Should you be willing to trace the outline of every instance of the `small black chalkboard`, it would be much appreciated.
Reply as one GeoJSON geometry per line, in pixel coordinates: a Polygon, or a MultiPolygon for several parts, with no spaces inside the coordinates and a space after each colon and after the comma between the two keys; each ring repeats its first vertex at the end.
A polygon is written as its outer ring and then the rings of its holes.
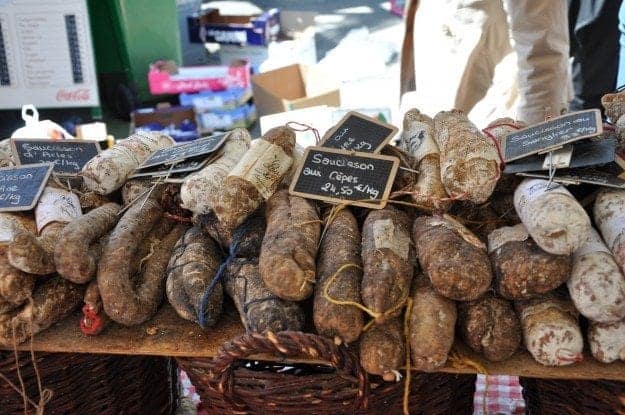
{"type": "Polygon", "coordinates": [[[40,163],[54,163],[54,172],[63,175],[74,175],[79,174],[85,164],[100,152],[100,147],[98,141],[78,140],[58,140],[36,139],[11,139],[11,145],[14,158],[18,165],[26,165],[40,163]]]}
{"type": "Polygon", "coordinates": [[[352,205],[376,209],[384,208],[398,168],[399,160],[395,157],[317,147],[308,147],[304,154],[300,165],[291,184],[289,191],[293,195],[336,203],[343,203],[347,202],[352,205]]]}
{"type": "Polygon", "coordinates": [[[169,164],[191,158],[211,153],[220,148],[226,138],[226,134],[217,134],[211,136],[188,142],[179,144],[154,152],[138,169],[142,169],[163,164],[169,164]]]}
{"type": "Polygon", "coordinates": [[[598,135],[603,132],[601,114],[597,108],[564,115],[530,127],[510,133],[503,141],[502,146],[505,163],[534,154],[559,148],[568,143],[598,135]]]}
{"type": "Polygon", "coordinates": [[[390,140],[396,133],[398,129],[394,125],[387,124],[357,112],[348,112],[325,136],[324,139],[320,145],[321,147],[370,153],[378,153],[390,140]]]}
{"type": "Polygon", "coordinates": [[[172,166],[163,165],[153,166],[153,167],[135,171],[129,178],[146,177],[155,177],[174,176],[182,174],[187,175],[203,168],[205,165],[214,160],[214,156],[207,156],[203,158],[199,157],[185,160],[172,166]]]}
{"type": "MultiPolygon", "coordinates": [[[[568,168],[579,168],[605,164],[613,162],[615,159],[616,139],[602,139],[600,140],[589,140],[584,142],[576,143],[573,148],[573,154],[568,168]]],[[[513,163],[509,163],[505,165],[504,173],[509,174],[532,171],[548,170],[548,166],[544,165],[545,158],[549,155],[533,155],[513,163]]]]}
{"type": "Polygon", "coordinates": [[[38,164],[25,165],[18,167],[0,168],[0,211],[20,211],[29,210],[33,208],[37,202],[48,180],[53,168],[52,163],[42,163],[38,164]]]}

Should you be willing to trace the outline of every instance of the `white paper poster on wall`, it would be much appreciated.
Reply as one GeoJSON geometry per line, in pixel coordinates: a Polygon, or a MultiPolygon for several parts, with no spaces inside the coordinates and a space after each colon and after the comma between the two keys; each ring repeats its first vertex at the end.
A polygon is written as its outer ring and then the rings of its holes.
{"type": "Polygon", "coordinates": [[[99,106],[97,83],[86,0],[0,0],[0,109],[18,109],[26,102],[41,108],[76,107],[86,107],[99,106]]]}

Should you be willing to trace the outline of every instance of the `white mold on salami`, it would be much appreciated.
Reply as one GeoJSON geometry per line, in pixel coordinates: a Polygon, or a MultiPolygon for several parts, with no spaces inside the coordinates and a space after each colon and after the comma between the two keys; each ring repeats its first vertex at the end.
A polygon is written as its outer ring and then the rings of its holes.
{"type": "Polygon", "coordinates": [[[522,327],[525,346],[536,361],[544,366],[562,366],[572,364],[583,360],[583,339],[578,322],[575,310],[569,301],[557,299],[552,296],[547,296],[539,299],[515,302],[515,307],[520,318],[522,327]]]}
{"type": "Polygon", "coordinates": [[[610,363],[619,360],[625,360],[625,320],[607,324],[595,323],[591,323],[588,330],[588,337],[591,353],[595,359],[603,363],[610,363]]]}
{"type": "Polygon", "coordinates": [[[569,293],[578,311],[590,320],[601,323],[613,323],[625,318],[625,279],[612,255],[595,229],[592,230],[586,242],[574,255],[571,277],[567,283],[569,293]]]}
{"type": "Polygon", "coordinates": [[[625,190],[604,189],[597,196],[594,206],[594,218],[596,223],[607,246],[613,254],[616,261],[623,272],[625,268],[625,190]]]}
{"type": "Polygon", "coordinates": [[[565,187],[540,179],[526,179],[517,188],[514,195],[514,207],[533,240],[545,251],[557,255],[569,255],[576,251],[586,240],[591,229],[590,219],[583,208],[565,187]]]}

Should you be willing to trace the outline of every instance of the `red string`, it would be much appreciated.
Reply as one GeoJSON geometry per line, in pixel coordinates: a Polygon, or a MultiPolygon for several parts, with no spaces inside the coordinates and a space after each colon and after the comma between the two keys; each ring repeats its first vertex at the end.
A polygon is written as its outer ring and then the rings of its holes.
{"type": "Polygon", "coordinates": [[[169,219],[179,222],[184,223],[190,223],[192,222],[192,218],[190,217],[185,217],[177,215],[167,212],[166,211],[163,215],[169,219]]]}
{"type": "Polygon", "coordinates": [[[315,137],[315,143],[318,144],[321,142],[321,138],[319,133],[317,129],[306,124],[295,121],[290,121],[286,123],[286,127],[299,132],[312,131],[315,137]],[[297,126],[295,127],[291,126],[293,125],[297,126]]]}
{"type": "Polygon", "coordinates": [[[489,126],[483,129],[482,132],[495,144],[500,161],[501,162],[500,167],[500,172],[497,178],[498,180],[501,175],[502,170],[503,171],[505,167],[505,163],[502,150],[499,142],[497,139],[489,130],[500,127],[509,127],[518,130],[522,128],[518,126],[510,123],[501,123],[495,125],[489,126]]]}
{"type": "Polygon", "coordinates": [[[89,305],[85,304],[82,309],[84,315],[80,322],[80,327],[82,332],[87,335],[96,335],[100,333],[103,328],[103,322],[101,318],[95,310],[89,305]]]}

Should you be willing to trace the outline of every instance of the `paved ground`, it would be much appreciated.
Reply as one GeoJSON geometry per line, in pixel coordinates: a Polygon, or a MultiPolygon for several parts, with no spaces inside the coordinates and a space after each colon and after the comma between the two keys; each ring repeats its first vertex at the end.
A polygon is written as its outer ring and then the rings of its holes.
{"type": "MultiPolygon", "coordinates": [[[[258,0],[252,2],[262,9],[277,7],[290,10],[318,11],[316,19],[317,31],[316,37],[317,55],[319,59],[338,44],[343,37],[352,29],[366,27],[373,33],[372,38],[393,41],[398,51],[402,36],[401,19],[388,11],[388,3],[379,1],[335,0],[258,0]]],[[[388,67],[388,72],[357,84],[347,85],[344,102],[351,106],[367,105],[372,106],[386,105],[397,102],[397,67],[396,63],[388,67]],[[378,89],[387,93],[376,93],[378,89]]],[[[23,125],[17,111],[0,111],[0,138],[9,136],[13,130],[23,125]]],[[[48,111],[41,109],[42,118],[49,118],[61,122],[77,115],[87,121],[91,115],[90,111],[71,109],[48,111]]],[[[105,110],[105,120],[110,124],[109,128],[117,136],[124,135],[128,130],[128,123],[112,118],[105,110]]]]}

